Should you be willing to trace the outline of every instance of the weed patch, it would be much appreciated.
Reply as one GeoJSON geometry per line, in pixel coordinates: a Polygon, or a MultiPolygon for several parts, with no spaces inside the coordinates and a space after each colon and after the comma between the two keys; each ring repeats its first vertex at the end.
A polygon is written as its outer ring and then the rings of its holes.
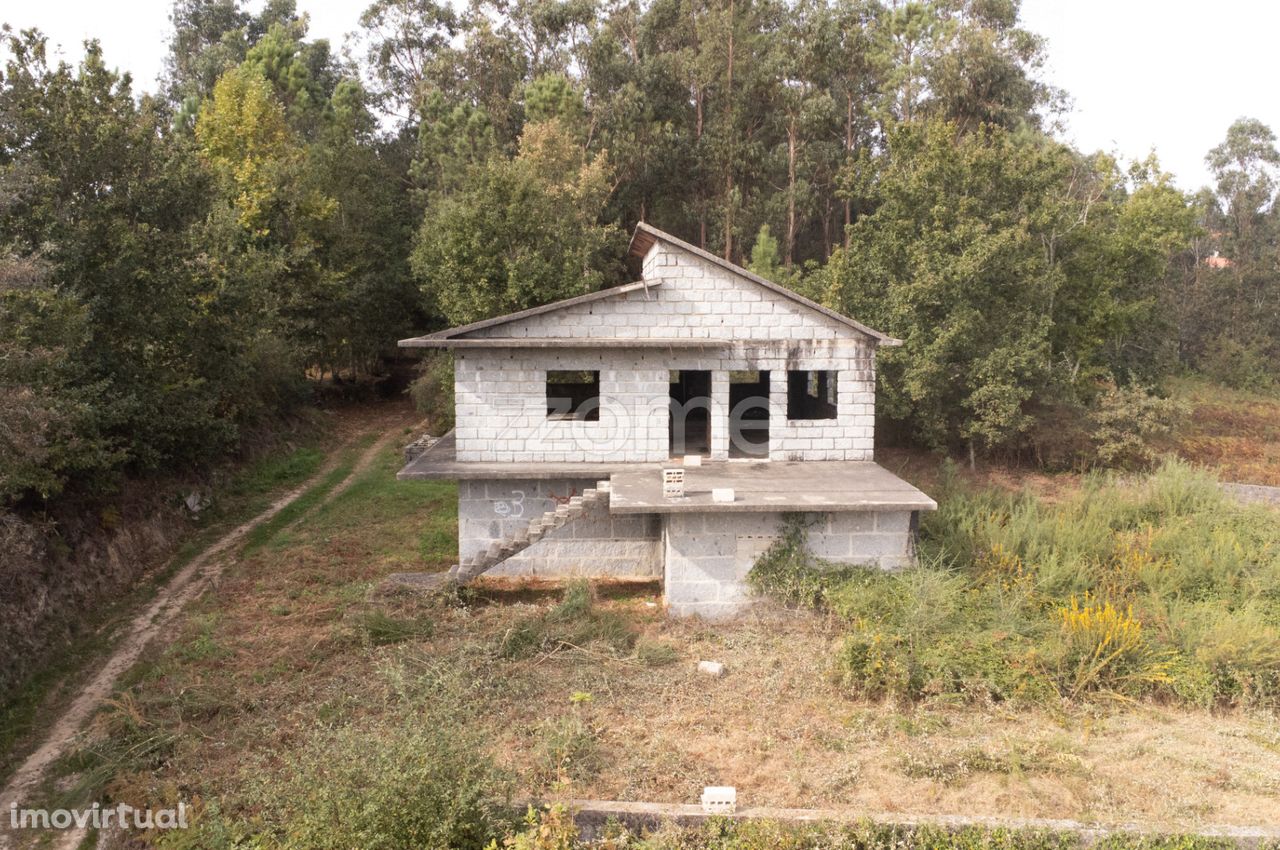
{"type": "Polygon", "coordinates": [[[358,618],[358,626],[364,637],[374,646],[383,646],[401,643],[406,641],[429,638],[434,632],[434,626],[431,620],[425,617],[397,617],[381,611],[367,611],[358,618]]]}
{"type": "Polygon", "coordinates": [[[501,657],[510,659],[527,657],[561,648],[585,649],[592,645],[598,645],[616,654],[627,653],[636,642],[637,634],[628,619],[614,612],[600,609],[596,606],[590,584],[585,581],[576,581],[567,587],[560,602],[549,610],[521,618],[504,634],[498,650],[501,657]]]}
{"type": "MultiPolygon", "coordinates": [[[[950,828],[930,825],[908,826],[865,821],[852,824],[825,822],[789,824],[773,820],[737,820],[713,818],[697,826],[665,825],[653,833],[638,834],[617,823],[607,824],[599,842],[589,844],[582,840],[569,811],[561,805],[538,811],[530,809],[521,831],[507,838],[503,845],[511,850],[577,850],[588,847],[627,847],[639,850],[851,850],[1083,850],[1086,846],[1108,850],[1234,850],[1238,846],[1230,839],[1183,835],[1144,835],[1117,832],[1098,839],[1087,839],[1079,834],[1046,830],[979,827],[950,828]]],[[[1276,844],[1263,845],[1272,850],[1276,844]]]]}
{"type": "Polygon", "coordinates": [[[347,726],[335,731],[319,730],[301,750],[287,755],[282,766],[263,763],[244,778],[248,790],[243,811],[227,812],[215,807],[204,811],[192,830],[159,836],[158,845],[169,850],[218,850],[249,846],[273,850],[345,850],[354,846],[370,850],[396,850],[410,847],[479,850],[507,829],[509,796],[502,778],[484,755],[478,742],[453,728],[446,718],[417,718],[412,725],[347,726]]]}
{"type": "Polygon", "coordinates": [[[1228,502],[1209,476],[1172,461],[1147,478],[1091,477],[1079,495],[1053,505],[1029,497],[945,487],[938,512],[923,522],[920,565],[900,572],[829,567],[804,555],[804,522],[791,519],[782,538],[755,566],[749,580],[758,589],[792,603],[822,607],[841,621],[847,630],[837,656],[837,677],[856,695],[871,698],[1036,702],[1059,698],[1074,702],[1100,697],[1171,699],[1201,706],[1277,707],[1280,685],[1280,515],[1228,502]]]}

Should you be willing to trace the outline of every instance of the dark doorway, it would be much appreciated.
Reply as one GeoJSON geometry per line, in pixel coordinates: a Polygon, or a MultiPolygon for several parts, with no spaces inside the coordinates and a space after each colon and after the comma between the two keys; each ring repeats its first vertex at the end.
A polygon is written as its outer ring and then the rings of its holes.
{"type": "Polygon", "coordinates": [[[756,371],[730,371],[729,396],[730,409],[729,420],[729,458],[769,458],[769,412],[770,374],[768,370],[756,371]]]}
{"type": "Polygon", "coordinates": [[[670,374],[669,385],[670,389],[669,442],[671,458],[689,455],[710,456],[711,371],[698,370],[672,370],[670,374]]]}

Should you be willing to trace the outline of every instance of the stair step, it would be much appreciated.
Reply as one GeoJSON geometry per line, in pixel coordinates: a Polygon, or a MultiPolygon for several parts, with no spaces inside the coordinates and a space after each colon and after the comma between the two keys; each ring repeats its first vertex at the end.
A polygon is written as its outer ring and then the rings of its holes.
{"type": "Polygon", "coordinates": [[[453,566],[450,571],[459,583],[466,583],[498,564],[542,539],[548,534],[587,514],[588,510],[601,503],[607,504],[609,500],[608,481],[601,481],[596,488],[587,488],[581,495],[573,496],[565,503],[557,505],[554,509],[530,520],[525,528],[520,529],[508,537],[490,541],[487,548],[453,566]]]}

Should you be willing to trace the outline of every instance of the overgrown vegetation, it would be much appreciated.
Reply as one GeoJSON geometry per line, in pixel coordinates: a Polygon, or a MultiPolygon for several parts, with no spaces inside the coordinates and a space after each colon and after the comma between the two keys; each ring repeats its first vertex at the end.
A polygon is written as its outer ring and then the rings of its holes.
{"type": "Polygon", "coordinates": [[[511,817],[503,779],[489,761],[478,756],[479,742],[453,728],[450,718],[418,717],[409,725],[347,725],[335,729],[319,728],[302,749],[284,755],[285,765],[246,773],[244,798],[256,814],[251,820],[228,819],[215,806],[198,813],[194,829],[161,836],[159,846],[174,850],[227,850],[248,846],[274,850],[348,850],[354,846],[374,850],[407,850],[413,848],[481,850],[506,829],[511,817]]]}
{"type": "MultiPolygon", "coordinates": [[[[168,646],[156,648],[128,675],[72,756],[60,764],[41,799],[68,805],[121,802],[158,808],[198,800],[197,829],[158,837],[179,847],[434,846],[507,839],[507,796],[692,801],[710,783],[736,784],[744,802],[881,811],[885,799],[911,801],[910,815],[966,812],[1177,824],[1256,821],[1280,782],[1275,753],[1280,746],[1270,712],[1199,711],[1191,705],[1099,712],[1100,689],[1064,702],[1054,681],[1071,682],[1076,666],[1037,669],[1025,698],[1046,703],[992,704],[989,687],[1008,655],[987,656],[969,676],[973,689],[899,701],[860,700],[847,678],[828,675],[851,628],[847,619],[792,610],[717,626],[665,618],[651,588],[488,586],[444,602],[399,598],[372,608],[368,592],[390,571],[448,568],[456,551],[453,485],[441,482],[396,482],[399,453],[389,449],[346,489],[278,528],[230,566],[216,589],[194,606],[168,646]],[[700,658],[725,661],[725,676],[713,679],[696,671],[700,658]],[[383,811],[405,815],[404,828],[381,817],[383,811]],[[1157,773],[1164,793],[1152,796],[1149,783],[1157,773]]],[[[874,599],[918,648],[937,635],[963,645],[974,643],[946,598],[958,588],[930,586],[923,571],[911,589],[873,583],[874,599]]],[[[1180,519],[1157,528],[1206,522],[1216,503],[1186,496],[1187,487],[1156,487],[1135,481],[1125,497],[1104,497],[1156,517],[1171,503],[1180,519]]],[[[747,839],[748,834],[693,831],[628,839],[658,847],[702,847],[747,839]]],[[[944,527],[961,528],[993,512],[971,494],[959,496],[970,508],[928,531],[936,551],[944,527]]],[[[1073,593],[1084,609],[1083,585],[1033,613],[1045,634],[1054,634],[1073,593]]],[[[832,591],[796,561],[797,600],[828,602],[832,591]]],[[[1047,534],[1067,516],[1041,504],[1035,526],[1047,534]]],[[[1001,654],[1009,648],[985,613],[979,628],[1001,654]]],[[[1132,609],[1146,639],[1154,630],[1136,597],[1132,609]]],[[[1022,500],[990,497],[989,504],[1007,511],[1022,500]]],[[[1136,686],[1123,677],[1106,687],[1121,694],[1136,686]]],[[[1114,598],[1112,608],[1123,619],[1128,603],[1114,598]]],[[[954,662],[961,650],[929,656],[954,662]]],[[[1237,522],[1223,505],[1223,529],[1237,522]]],[[[788,829],[771,839],[789,847],[788,829]]]]}
{"type": "Polygon", "coordinates": [[[836,658],[837,675],[851,692],[871,698],[1033,702],[1110,698],[1176,701],[1193,705],[1277,708],[1280,695],[1280,515],[1229,503],[1211,478],[1182,463],[1168,462],[1148,478],[1126,479],[1101,474],[1088,479],[1081,492],[1053,505],[1028,496],[965,492],[953,486],[939,496],[940,509],[922,524],[921,565],[896,573],[854,568],[826,569],[803,554],[804,519],[792,518],[783,537],[755,566],[750,579],[757,588],[792,603],[821,606],[842,624],[846,633],[836,658]]]}
{"type": "Polygon", "coordinates": [[[607,824],[597,841],[583,841],[568,809],[555,805],[544,810],[528,811],[522,830],[506,838],[501,845],[512,850],[572,850],[623,846],[649,850],[828,850],[1076,850],[1088,846],[1109,850],[1232,850],[1236,846],[1230,839],[1183,835],[1141,835],[1118,832],[1093,841],[1078,834],[1046,830],[973,827],[904,826],[866,821],[849,824],[828,823],[795,824],[769,820],[710,819],[703,825],[682,827],[667,823],[653,832],[634,832],[617,823],[607,824]]]}
{"type": "Polygon", "coordinates": [[[520,658],[564,648],[584,648],[597,643],[606,649],[616,652],[628,651],[636,642],[636,633],[629,623],[614,612],[598,610],[593,603],[592,588],[587,580],[578,580],[568,586],[562,600],[551,609],[521,618],[504,635],[498,652],[505,658],[520,658]]]}

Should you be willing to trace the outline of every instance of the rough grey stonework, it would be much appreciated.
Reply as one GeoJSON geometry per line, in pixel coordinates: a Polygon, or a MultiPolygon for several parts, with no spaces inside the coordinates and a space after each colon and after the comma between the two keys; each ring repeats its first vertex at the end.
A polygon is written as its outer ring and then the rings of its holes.
{"type": "MultiPolygon", "coordinates": [[[[663,535],[665,567],[664,590],[669,612],[677,616],[699,615],[711,619],[734,615],[750,603],[745,577],[758,557],[776,540],[784,518],[783,513],[669,513],[663,535]]],[[[809,515],[808,548],[816,557],[839,563],[870,565],[888,569],[906,566],[914,556],[910,512],[844,512],[809,515]]]]}
{"type": "MultiPolygon", "coordinates": [[[[603,512],[570,522],[518,554],[487,571],[485,575],[566,577],[571,576],[660,577],[662,573],[659,522],[657,516],[612,516],[603,512]]],[[[531,519],[556,508],[557,504],[596,485],[594,480],[545,480],[459,481],[459,560],[463,560],[487,548],[492,541],[507,537],[526,527],[531,519]]]]}
{"type": "MultiPolygon", "coordinates": [[[[869,461],[873,459],[876,347],[882,337],[701,255],[697,249],[658,238],[643,257],[643,281],[652,284],[468,329],[455,351],[456,430],[454,464],[473,464],[654,464],[669,461],[670,384],[672,371],[709,372],[710,461],[730,460],[731,372],[768,371],[768,459],[778,461],[869,461]],[[599,372],[599,421],[548,417],[547,370],[599,372]],[[835,372],[835,416],[831,419],[787,419],[788,371],[835,372]]],[[[485,574],[499,575],[663,576],[670,612],[724,617],[748,603],[744,578],[754,561],[775,540],[785,510],[796,506],[781,495],[775,513],[712,512],[613,516],[602,506],[585,514],[581,499],[571,520],[540,537],[529,521],[597,484],[592,480],[533,480],[566,472],[528,466],[523,480],[462,480],[459,485],[459,562],[485,551],[485,565],[515,551],[485,574]]],[[[913,531],[910,511],[818,513],[808,539],[815,554],[828,561],[898,567],[912,558],[913,531]]]]}

